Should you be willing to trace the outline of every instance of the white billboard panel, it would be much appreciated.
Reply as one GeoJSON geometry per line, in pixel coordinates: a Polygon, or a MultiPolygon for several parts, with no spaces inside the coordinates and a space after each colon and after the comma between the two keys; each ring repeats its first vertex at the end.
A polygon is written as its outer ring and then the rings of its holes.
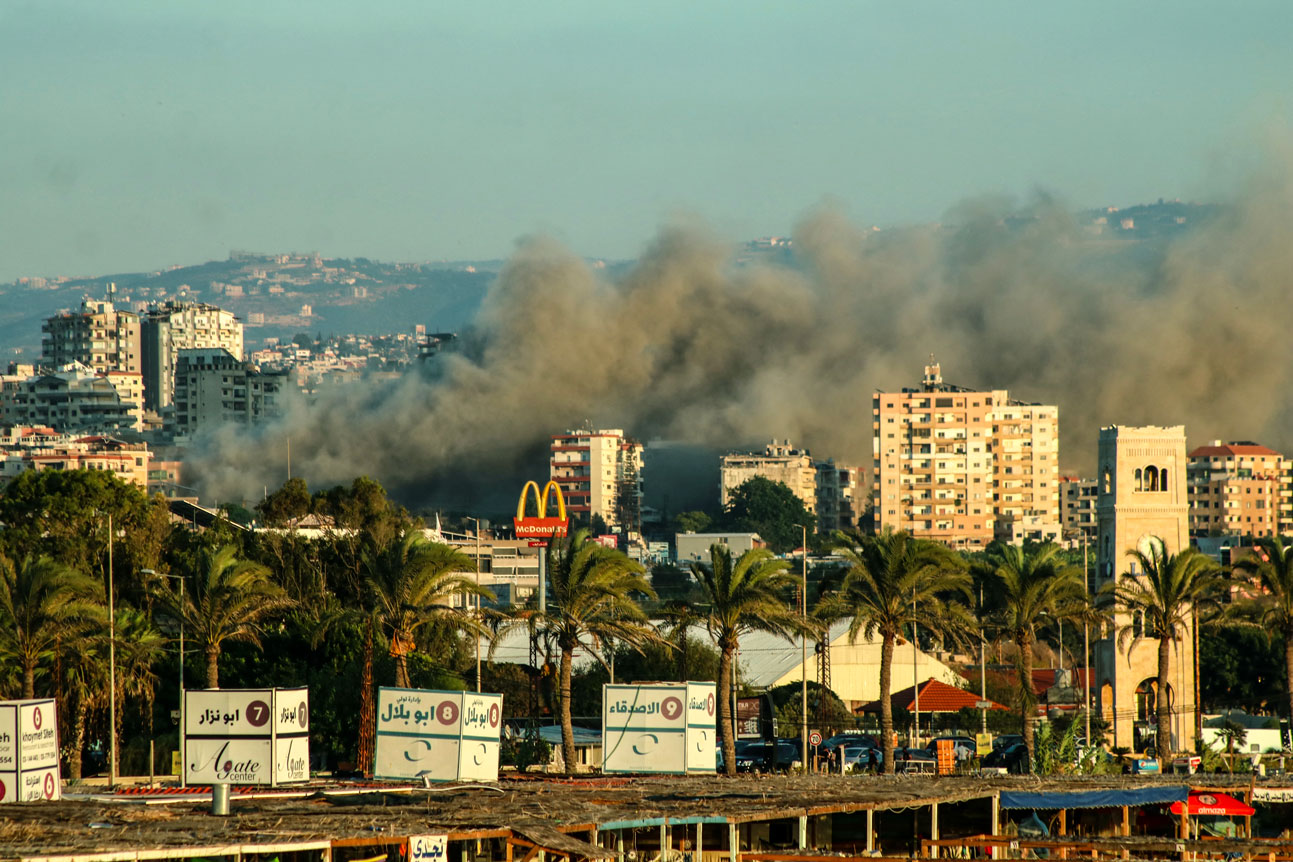
{"type": "Polygon", "coordinates": [[[686,703],[687,689],[684,684],[608,685],[603,686],[603,773],[681,773],[686,771],[687,713],[686,703]]]}
{"type": "Polygon", "coordinates": [[[502,695],[470,692],[464,692],[462,696],[462,720],[459,768],[459,780],[496,781],[498,774],[502,702],[502,695]]]}
{"type": "Polygon", "coordinates": [[[309,757],[308,689],[213,690],[189,690],[185,692],[184,776],[188,783],[263,784],[274,785],[307,781],[309,757]]]}
{"type": "Polygon", "coordinates": [[[436,781],[476,780],[497,781],[502,695],[391,688],[381,687],[378,694],[376,725],[375,776],[383,778],[420,778],[436,781]]]}
{"type": "Polygon", "coordinates": [[[714,773],[716,769],[716,684],[708,682],[687,682],[687,718],[685,766],[688,773],[714,773]]]}
{"type": "Polygon", "coordinates": [[[0,802],[55,800],[61,799],[61,781],[59,767],[59,742],[56,703],[54,699],[0,701],[0,802]]]}

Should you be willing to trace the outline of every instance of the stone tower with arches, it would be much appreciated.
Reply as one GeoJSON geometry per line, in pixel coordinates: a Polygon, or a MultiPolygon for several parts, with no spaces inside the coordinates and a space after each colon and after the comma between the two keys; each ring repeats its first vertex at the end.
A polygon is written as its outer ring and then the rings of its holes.
{"type": "MultiPolygon", "coordinates": [[[[1100,429],[1098,449],[1097,500],[1098,542],[1096,571],[1089,587],[1095,593],[1124,574],[1138,575],[1135,561],[1127,554],[1132,548],[1147,553],[1160,539],[1166,552],[1174,555],[1189,546],[1186,441],[1183,426],[1111,426],[1100,429]]],[[[1158,681],[1157,640],[1135,619],[1117,613],[1114,624],[1095,643],[1093,691],[1097,711],[1113,728],[1113,745],[1141,751],[1151,743],[1157,699],[1166,695],[1172,714],[1173,751],[1193,751],[1195,727],[1195,671],[1193,631],[1189,631],[1172,646],[1168,680],[1158,681]],[[1120,646],[1117,632],[1128,625],[1139,636],[1120,646]]]]}

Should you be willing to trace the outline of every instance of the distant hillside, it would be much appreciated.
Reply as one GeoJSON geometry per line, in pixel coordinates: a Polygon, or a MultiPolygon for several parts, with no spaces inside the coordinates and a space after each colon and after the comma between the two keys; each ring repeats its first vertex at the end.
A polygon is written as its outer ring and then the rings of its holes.
{"type": "Polygon", "coordinates": [[[411,331],[415,324],[425,324],[429,331],[457,331],[473,319],[502,262],[395,264],[364,259],[327,259],[304,255],[267,255],[233,252],[229,259],[147,273],[123,273],[84,279],[26,279],[0,286],[0,357],[29,361],[40,354],[40,324],[57,310],[77,308],[83,297],[102,298],[113,283],[118,307],[137,309],[148,303],[171,299],[207,302],[234,311],[245,324],[247,345],[254,348],[269,337],[288,338],[297,333],[382,333],[411,331]]]}

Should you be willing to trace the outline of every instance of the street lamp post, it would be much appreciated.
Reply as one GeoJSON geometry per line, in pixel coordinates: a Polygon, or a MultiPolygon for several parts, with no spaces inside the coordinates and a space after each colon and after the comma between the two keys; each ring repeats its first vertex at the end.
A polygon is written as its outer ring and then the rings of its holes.
{"type": "MultiPolygon", "coordinates": [[[[468,516],[467,520],[473,522],[475,529],[475,576],[477,591],[475,598],[478,625],[481,619],[481,598],[479,594],[480,582],[480,565],[481,561],[480,548],[480,523],[478,518],[468,516]]],[[[476,636],[476,690],[479,694],[482,690],[481,671],[481,637],[478,630],[476,636]]]]}
{"type": "Polygon", "coordinates": [[[801,525],[802,536],[801,597],[801,620],[804,628],[801,634],[802,661],[801,668],[801,749],[805,772],[809,771],[807,706],[807,650],[806,646],[807,626],[807,558],[806,525],[801,525]]]}
{"type": "Polygon", "coordinates": [[[115,788],[118,776],[118,752],[115,659],[115,609],[113,561],[113,525],[112,516],[109,512],[107,516],[108,542],[108,565],[107,569],[108,579],[108,603],[110,630],[109,644],[110,648],[110,776],[109,786],[115,788]]]}

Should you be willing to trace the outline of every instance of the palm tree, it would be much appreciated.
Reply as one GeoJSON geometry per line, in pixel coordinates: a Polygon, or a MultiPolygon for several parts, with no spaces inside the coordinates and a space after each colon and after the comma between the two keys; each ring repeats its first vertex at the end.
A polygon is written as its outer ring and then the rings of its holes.
{"type": "Polygon", "coordinates": [[[159,589],[161,603],[172,613],[181,617],[196,646],[202,649],[206,660],[207,688],[219,688],[219,659],[225,642],[247,642],[259,647],[264,622],[273,613],[290,605],[290,600],[270,578],[269,569],[257,563],[239,558],[236,546],[228,544],[216,549],[205,548],[198,551],[190,571],[185,575],[187,584],[182,596],[177,586],[173,591],[168,585],[159,589]]]}
{"type": "Polygon", "coordinates": [[[734,674],[733,662],[742,633],[759,630],[770,632],[789,639],[803,627],[794,609],[786,600],[786,593],[797,585],[797,579],[787,571],[789,562],[778,559],[766,548],[754,548],[746,551],[733,563],[730,548],[716,544],[710,547],[710,566],[692,563],[692,572],[700,586],[705,606],[701,612],[709,633],[720,649],[717,685],[717,728],[727,774],[735,774],[736,758],[729,706],[734,674]]]}
{"type": "Polygon", "coordinates": [[[1142,549],[1127,550],[1137,566],[1111,585],[1110,595],[1116,608],[1131,618],[1118,632],[1119,649],[1124,650],[1144,635],[1158,639],[1157,675],[1159,692],[1156,701],[1157,733],[1157,755],[1161,762],[1170,759],[1172,752],[1170,729],[1171,709],[1167,693],[1172,642],[1180,639],[1189,629],[1192,617],[1200,608],[1211,609],[1215,604],[1221,581],[1217,564],[1196,549],[1188,548],[1176,554],[1169,553],[1162,538],[1150,537],[1142,549]]]}
{"type": "MultiPolygon", "coordinates": [[[[116,677],[118,701],[122,703],[137,703],[148,730],[149,739],[153,737],[153,707],[159,678],[153,668],[164,652],[166,639],[153,625],[152,621],[141,611],[130,606],[118,605],[116,609],[116,677]]],[[[116,719],[119,725],[123,717],[119,712],[116,719]]]]}
{"type": "Polygon", "coordinates": [[[103,606],[105,592],[102,584],[47,557],[34,558],[28,555],[18,565],[0,556],[0,650],[13,656],[21,673],[22,698],[35,698],[35,678],[38,667],[43,660],[51,656],[60,637],[73,636],[106,619],[106,610],[103,606]]]}
{"type": "Polygon", "coordinates": [[[396,662],[396,687],[409,687],[407,655],[416,649],[418,633],[432,623],[443,625],[455,631],[468,631],[483,635],[487,631],[464,610],[452,606],[453,598],[461,596],[480,596],[492,600],[493,592],[479,586],[463,573],[475,571],[473,561],[460,551],[447,545],[430,541],[411,529],[365,555],[365,571],[367,586],[373,597],[374,621],[386,630],[390,640],[390,651],[396,662]]]}
{"type": "Polygon", "coordinates": [[[1022,547],[1011,545],[994,545],[982,567],[995,576],[1000,609],[998,623],[1001,633],[1015,644],[1018,653],[1017,666],[1021,730],[1031,765],[1035,757],[1034,730],[1034,711],[1036,699],[1032,681],[1033,653],[1038,628],[1046,621],[1081,618],[1085,608],[1085,585],[1081,569],[1066,563],[1061,556],[1062,548],[1049,542],[1028,552],[1022,547]]]}
{"type": "Polygon", "coordinates": [[[1293,545],[1285,545],[1282,538],[1267,537],[1256,540],[1256,556],[1248,556],[1234,563],[1233,568],[1257,577],[1266,594],[1252,602],[1252,610],[1257,612],[1262,627],[1270,636],[1278,632],[1284,638],[1287,689],[1289,700],[1289,715],[1293,720],[1293,545]]]}
{"type": "Polygon", "coordinates": [[[883,771],[894,772],[894,741],[891,693],[894,650],[906,627],[917,625],[937,633],[951,633],[964,624],[965,613],[959,604],[944,597],[948,594],[968,594],[969,579],[961,559],[942,545],[915,538],[905,531],[887,531],[875,536],[864,536],[857,532],[837,533],[834,540],[849,568],[839,591],[823,599],[819,613],[827,618],[851,618],[848,631],[849,643],[855,643],[860,633],[870,640],[881,637],[880,698],[883,771]]]}
{"type": "Polygon", "coordinates": [[[618,550],[591,540],[588,530],[580,529],[563,542],[554,542],[547,552],[547,581],[551,596],[539,624],[554,641],[561,654],[560,676],[562,739],[564,762],[568,771],[574,772],[576,754],[573,737],[571,691],[574,650],[586,641],[591,641],[593,654],[600,659],[603,643],[612,639],[639,650],[646,642],[660,642],[633,594],[655,598],[655,593],[645,575],[644,567],[618,550]]]}

